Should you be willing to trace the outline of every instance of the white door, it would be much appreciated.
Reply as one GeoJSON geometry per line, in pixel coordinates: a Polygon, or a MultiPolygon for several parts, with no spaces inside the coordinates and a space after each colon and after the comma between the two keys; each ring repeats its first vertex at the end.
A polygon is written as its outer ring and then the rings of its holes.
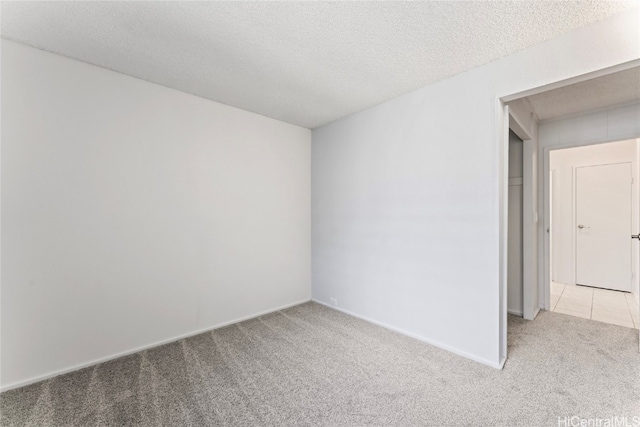
{"type": "Polygon", "coordinates": [[[576,169],[576,280],[578,284],[622,291],[631,291],[631,191],[632,171],[630,162],[617,164],[580,167],[576,169]]]}

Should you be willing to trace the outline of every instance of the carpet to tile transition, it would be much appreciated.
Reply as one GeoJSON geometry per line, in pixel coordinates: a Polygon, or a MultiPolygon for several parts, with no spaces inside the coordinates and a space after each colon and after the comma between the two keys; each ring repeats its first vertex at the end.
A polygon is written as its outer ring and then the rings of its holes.
{"type": "Polygon", "coordinates": [[[543,311],[534,322],[509,317],[509,358],[503,370],[494,369],[314,303],[308,303],[54,378],[0,394],[0,425],[5,426],[452,426],[558,426],[558,420],[575,416],[584,419],[640,416],[640,359],[637,330],[543,311]]]}

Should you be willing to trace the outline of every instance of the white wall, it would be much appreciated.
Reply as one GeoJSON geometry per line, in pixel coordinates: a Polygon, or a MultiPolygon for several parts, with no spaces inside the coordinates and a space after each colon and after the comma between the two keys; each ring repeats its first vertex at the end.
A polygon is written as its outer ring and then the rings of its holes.
{"type": "MultiPolygon", "coordinates": [[[[619,142],[556,150],[550,151],[550,168],[557,177],[557,185],[553,190],[555,196],[556,204],[553,209],[555,227],[552,234],[552,264],[556,273],[555,281],[567,284],[576,284],[575,243],[575,232],[576,228],[575,219],[575,169],[579,167],[628,162],[632,164],[632,169],[634,173],[634,185],[638,182],[636,149],[637,140],[627,140],[619,142]]],[[[637,229],[638,204],[637,195],[634,190],[632,200],[633,217],[635,223],[633,229],[637,229]]]]}
{"type": "Polygon", "coordinates": [[[578,30],[484,66],[434,84],[314,130],[312,146],[312,219],[313,299],[329,305],[334,297],[340,309],[377,322],[493,366],[501,365],[500,344],[507,331],[501,327],[500,290],[506,278],[503,234],[506,230],[506,142],[503,138],[505,117],[497,98],[639,58],[640,48],[636,9],[578,30]]]}
{"type": "Polygon", "coordinates": [[[3,389],[67,369],[310,299],[310,131],[83,63],[2,40],[2,258],[1,369],[3,389]]]}

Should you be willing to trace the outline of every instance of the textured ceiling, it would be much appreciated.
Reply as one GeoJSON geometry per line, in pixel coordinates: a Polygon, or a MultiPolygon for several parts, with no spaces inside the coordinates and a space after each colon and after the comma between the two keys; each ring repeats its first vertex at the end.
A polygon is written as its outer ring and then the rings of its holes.
{"type": "Polygon", "coordinates": [[[590,1],[465,2],[169,2],[2,2],[2,37],[23,43],[223,103],[309,128],[313,128],[439,80],[457,74],[632,7],[637,1],[590,1]]]}
{"type": "Polygon", "coordinates": [[[633,68],[552,90],[528,97],[532,108],[540,120],[549,120],[564,116],[613,106],[640,100],[640,67],[633,68]]]}

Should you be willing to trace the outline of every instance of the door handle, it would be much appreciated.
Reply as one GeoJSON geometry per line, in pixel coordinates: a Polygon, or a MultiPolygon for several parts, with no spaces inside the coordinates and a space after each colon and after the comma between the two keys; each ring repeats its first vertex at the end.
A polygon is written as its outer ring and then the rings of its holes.
{"type": "Polygon", "coordinates": [[[632,240],[633,239],[637,239],[640,240],[640,234],[638,235],[631,235],[632,240]]]}
{"type": "Polygon", "coordinates": [[[582,229],[589,229],[590,227],[585,226],[581,224],[577,226],[579,227],[577,228],[582,229]]]}

